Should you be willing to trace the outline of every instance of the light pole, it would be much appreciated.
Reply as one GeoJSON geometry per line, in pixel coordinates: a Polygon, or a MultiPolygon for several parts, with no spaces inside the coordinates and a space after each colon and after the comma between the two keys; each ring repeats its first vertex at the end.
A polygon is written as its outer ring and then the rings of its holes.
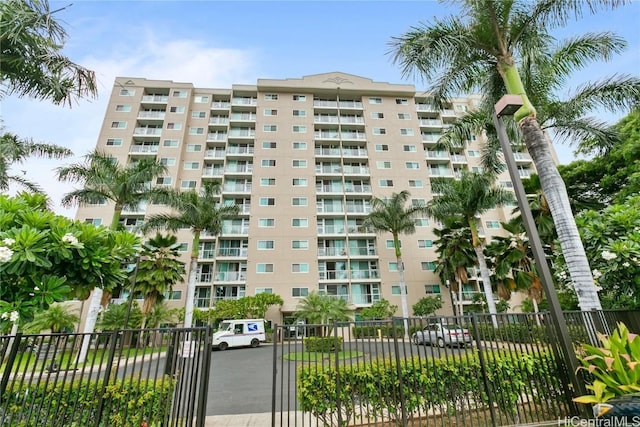
{"type": "Polygon", "coordinates": [[[509,139],[507,135],[502,117],[512,115],[524,104],[520,95],[505,95],[494,106],[493,120],[513,186],[520,211],[533,253],[539,276],[543,286],[550,309],[550,315],[565,361],[569,377],[574,389],[574,393],[581,395],[586,393],[583,382],[577,377],[576,372],[579,366],[571,340],[564,315],[561,308],[543,248],[521,179],[520,179],[509,139]]]}

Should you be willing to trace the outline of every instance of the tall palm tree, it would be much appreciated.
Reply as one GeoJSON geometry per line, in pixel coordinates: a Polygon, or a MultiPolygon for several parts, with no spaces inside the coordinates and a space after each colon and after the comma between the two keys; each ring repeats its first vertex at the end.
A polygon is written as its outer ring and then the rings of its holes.
{"type": "Polygon", "coordinates": [[[63,304],[54,304],[45,310],[36,313],[33,320],[24,325],[25,332],[38,334],[43,330],[49,329],[52,333],[59,333],[69,329],[73,329],[76,323],[80,320],[79,316],[71,312],[68,307],[63,304]]]}
{"type": "Polygon", "coordinates": [[[0,47],[0,64],[0,80],[2,84],[0,99],[7,95],[29,96],[41,100],[48,99],[57,104],[71,104],[74,99],[97,94],[95,73],[73,62],[62,53],[66,36],[66,31],[53,15],[66,7],[52,11],[47,0],[31,0],[27,1],[0,1],[0,47]]]}
{"type": "MultiPolygon", "coordinates": [[[[464,171],[458,179],[438,179],[432,180],[432,192],[437,195],[427,203],[426,210],[430,217],[443,222],[454,218],[468,225],[471,232],[473,246],[479,267],[490,314],[497,314],[491,287],[490,277],[483,251],[485,245],[478,232],[477,217],[489,210],[509,202],[513,201],[513,194],[505,189],[495,186],[495,175],[488,173],[475,173],[464,171]]],[[[494,323],[496,319],[492,316],[494,323]]]]}
{"type": "Polygon", "coordinates": [[[123,209],[137,207],[141,203],[148,200],[160,200],[168,194],[166,190],[151,185],[152,180],[167,172],[167,168],[154,159],[145,159],[123,165],[116,160],[118,159],[96,150],[86,155],[84,163],[78,163],[63,167],[57,169],[58,179],[65,182],[78,182],[83,184],[83,188],[75,190],[65,195],[62,200],[62,204],[67,207],[79,204],[96,204],[110,201],[114,203],[114,211],[110,226],[112,230],[117,230],[123,209]]]}
{"type": "Polygon", "coordinates": [[[319,325],[321,337],[327,334],[325,330],[332,321],[344,321],[349,320],[349,314],[351,311],[349,308],[346,300],[315,292],[312,292],[299,303],[296,308],[296,319],[305,319],[307,323],[319,325]]]}
{"type": "MultiPolygon", "coordinates": [[[[520,129],[527,149],[533,160],[550,207],[569,270],[579,296],[582,310],[601,309],[600,303],[586,255],[571,211],[565,185],[556,168],[547,135],[541,126],[531,98],[519,72],[519,67],[526,68],[528,63],[543,64],[536,56],[545,56],[551,39],[549,29],[565,25],[568,20],[583,13],[584,8],[597,9],[598,5],[613,6],[621,2],[607,1],[568,2],[557,0],[541,0],[533,2],[526,0],[503,1],[499,0],[460,0],[461,12],[459,16],[454,16],[414,28],[392,42],[396,62],[400,63],[405,74],[416,72],[429,81],[436,81],[430,89],[438,103],[456,94],[480,89],[486,96],[491,105],[505,93],[520,96],[524,105],[514,114],[514,119],[520,129]]],[[[555,63],[546,55],[546,67],[562,67],[568,65],[564,61],[555,63]]],[[[577,57],[583,59],[592,56],[597,49],[579,51],[577,57]]],[[[575,107],[586,105],[585,98],[576,100],[575,107]]],[[[585,43],[573,44],[574,50],[585,43]]],[[[619,93],[617,97],[622,100],[625,94],[619,93]]],[[[548,116],[558,117],[555,111],[548,116]]],[[[534,83],[544,84],[542,79],[534,83]]]]}
{"type": "Polygon", "coordinates": [[[221,205],[220,198],[220,181],[207,181],[202,183],[201,191],[192,190],[181,192],[172,192],[164,203],[176,212],[153,215],[148,218],[142,227],[143,231],[164,228],[174,232],[182,228],[189,228],[193,233],[193,237],[186,296],[185,307],[184,327],[189,329],[192,325],[200,241],[201,232],[206,232],[214,236],[221,234],[223,221],[238,215],[239,207],[235,205],[221,205]]]}
{"type": "Polygon", "coordinates": [[[405,280],[400,241],[400,234],[412,234],[416,232],[415,219],[420,215],[426,213],[425,206],[420,204],[407,207],[406,204],[410,197],[410,193],[405,190],[398,193],[394,193],[388,198],[380,198],[374,197],[371,202],[371,211],[364,221],[364,226],[373,228],[373,230],[379,233],[390,233],[392,234],[400,282],[402,316],[405,320],[405,333],[408,333],[407,320],[409,316],[407,300],[407,289],[405,280]]]}
{"type": "Polygon", "coordinates": [[[154,237],[148,240],[143,246],[143,250],[135,273],[135,290],[143,294],[144,300],[141,310],[143,317],[141,329],[147,326],[147,318],[156,305],[162,301],[165,292],[171,290],[175,284],[182,280],[185,271],[183,262],[178,259],[180,256],[178,238],[174,235],[164,235],[157,233],[154,237]]]}
{"type": "Polygon", "coordinates": [[[22,164],[30,157],[34,156],[52,159],[59,159],[73,155],[70,149],[60,146],[51,144],[37,143],[27,139],[23,139],[12,133],[5,133],[0,136],[0,191],[6,191],[12,183],[24,188],[35,193],[43,193],[43,190],[35,183],[29,180],[22,174],[10,173],[11,166],[22,164]]]}

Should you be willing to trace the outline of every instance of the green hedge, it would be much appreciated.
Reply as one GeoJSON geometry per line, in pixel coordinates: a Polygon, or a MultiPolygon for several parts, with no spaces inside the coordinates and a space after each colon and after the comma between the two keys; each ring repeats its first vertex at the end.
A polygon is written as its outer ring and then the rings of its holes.
{"type": "Polygon", "coordinates": [[[308,337],[304,338],[304,345],[305,351],[310,352],[333,352],[337,350],[341,350],[343,343],[343,337],[338,337],[331,336],[327,337],[308,337]]]}
{"type": "MultiPolygon", "coordinates": [[[[481,323],[478,327],[481,339],[488,341],[500,341],[526,344],[527,343],[549,343],[549,329],[545,326],[530,325],[523,323],[518,323],[501,325],[495,328],[490,324],[481,323]]],[[[589,339],[588,334],[583,326],[568,325],[567,329],[573,343],[588,343],[589,339]]],[[[473,327],[470,324],[467,328],[473,332],[473,327]]],[[[552,332],[555,332],[552,327],[552,332]]]]}
{"type": "MultiPolygon", "coordinates": [[[[23,389],[17,394],[20,384],[9,384],[7,391],[1,398],[0,410],[5,420],[11,420],[11,426],[30,427],[69,427],[95,425],[100,396],[103,388],[103,381],[84,380],[65,384],[52,382],[29,386],[28,393],[23,389]]],[[[103,410],[100,425],[106,427],[123,427],[140,426],[145,421],[149,427],[161,425],[170,412],[173,391],[175,382],[168,377],[156,380],[133,380],[117,381],[108,385],[103,396],[103,410]]]]}
{"type": "MultiPolygon", "coordinates": [[[[355,338],[374,338],[379,336],[379,332],[382,337],[394,337],[394,328],[391,324],[385,323],[386,324],[374,325],[354,326],[352,329],[352,333],[355,338]]],[[[395,326],[395,337],[404,337],[404,328],[401,326],[395,326]]]]}
{"type": "MultiPolygon", "coordinates": [[[[326,425],[346,425],[356,417],[380,420],[387,419],[398,422],[402,419],[402,404],[409,416],[426,413],[430,410],[450,410],[471,403],[478,408],[487,407],[489,400],[477,354],[454,360],[419,358],[405,360],[398,364],[389,360],[343,366],[336,371],[334,367],[304,367],[299,373],[297,385],[300,409],[311,413],[326,425]]],[[[565,399],[562,391],[561,376],[554,359],[550,353],[529,354],[525,353],[511,354],[485,353],[487,360],[485,364],[492,401],[504,415],[516,421],[519,409],[518,402],[524,392],[530,395],[530,402],[554,402],[554,407],[561,407],[565,399]]]]}

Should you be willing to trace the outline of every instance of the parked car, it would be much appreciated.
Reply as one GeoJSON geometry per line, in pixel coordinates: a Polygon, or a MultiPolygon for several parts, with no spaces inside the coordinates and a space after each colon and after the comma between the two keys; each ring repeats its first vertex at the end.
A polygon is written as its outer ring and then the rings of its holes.
{"type": "Polygon", "coordinates": [[[425,344],[431,345],[436,344],[440,347],[447,345],[451,346],[455,345],[459,346],[472,345],[473,338],[468,330],[456,324],[438,323],[433,323],[426,326],[421,330],[416,332],[412,335],[412,340],[416,345],[425,344]]]}

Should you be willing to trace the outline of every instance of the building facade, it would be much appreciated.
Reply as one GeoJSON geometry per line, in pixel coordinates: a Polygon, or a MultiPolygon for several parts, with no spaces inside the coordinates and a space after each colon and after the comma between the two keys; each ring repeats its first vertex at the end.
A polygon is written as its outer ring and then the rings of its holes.
{"type": "MultiPolygon", "coordinates": [[[[256,85],[234,85],[229,89],[196,88],[192,84],[121,77],[115,81],[96,148],[126,163],[152,155],[168,167],[168,173],[152,184],[187,190],[197,188],[208,179],[222,182],[221,202],[239,205],[241,215],[225,222],[220,236],[201,236],[195,308],[208,309],[218,301],[269,292],[282,296],[285,305],[268,313],[270,321],[290,323],[300,299],[314,291],[345,299],[355,311],[384,299],[400,307],[397,265],[390,234],[377,234],[362,227],[363,219],[371,211],[371,199],[408,189],[413,203],[426,202],[432,198],[430,180],[435,177],[456,178],[463,170],[480,171],[480,134],[455,151],[438,151],[435,145],[442,131],[465,112],[477,108],[479,97],[453,99],[444,110],[433,109],[426,94],[417,93],[413,85],[383,83],[337,71],[294,79],[259,79],[256,85]]],[[[458,303],[433,272],[437,256],[433,244],[435,223],[427,217],[417,219],[416,234],[401,236],[409,308],[424,296],[441,294],[445,305],[441,313],[451,313],[452,303],[467,304],[480,289],[478,276],[471,281],[458,303]]],[[[108,226],[114,206],[107,204],[79,207],[77,219],[108,226]]],[[[500,222],[509,219],[514,206],[492,209],[480,219],[487,237],[500,230],[500,222]]],[[[163,207],[149,204],[122,213],[121,225],[133,231],[147,215],[161,212],[163,207]]],[[[186,283],[176,286],[166,302],[174,306],[184,306],[186,283]]],[[[515,153],[523,177],[532,173],[533,165],[527,153],[515,153]]],[[[191,234],[186,229],[177,233],[187,264],[191,248],[191,234]]],[[[512,186],[506,173],[498,179],[506,187],[512,186]]]]}

